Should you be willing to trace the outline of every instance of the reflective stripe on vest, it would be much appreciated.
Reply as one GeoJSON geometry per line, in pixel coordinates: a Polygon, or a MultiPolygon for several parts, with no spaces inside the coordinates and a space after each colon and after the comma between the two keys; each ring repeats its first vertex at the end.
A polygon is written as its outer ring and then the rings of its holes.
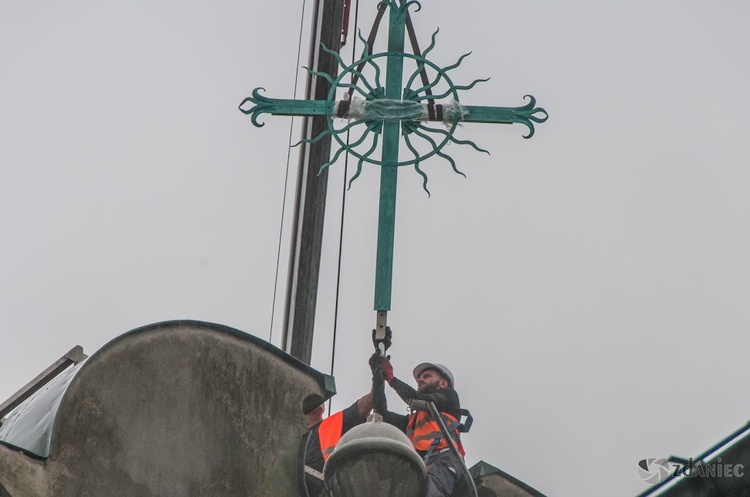
{"type": "MultiPolygon", "coordinates": [[[[410,413],[408,421],[406,433],[417,451],[425,452],[429,450],[434,439],[438,438],[440,440],[433,449],[438,450],[449,448],[448,441],[444,439],[437,421],[433,420],[428,412],[420,411],[410,413]]],[[[459,453],[465,457],[465,452],[461,443],[458,430],[458,420],[450,414],[442,412],[441,417],[450,431],[451,437],[456,443],[459,453]]]]}
{"type": "Polygon", "coordinates": [[[323,460],[326,461],[334,449],[342,435],[343,427],[343,411],[339,411],[325,419],[319,424],[318,433],[323,460]]]}

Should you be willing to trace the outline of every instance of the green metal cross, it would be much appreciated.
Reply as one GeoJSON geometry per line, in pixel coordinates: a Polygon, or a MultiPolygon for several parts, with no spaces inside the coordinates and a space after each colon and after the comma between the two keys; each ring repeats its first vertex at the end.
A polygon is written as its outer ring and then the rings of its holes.
{"type": "Polygon", "coordinates": [[[459,140],[453,137],[460,122],[525,124],[530,131],[524,138],[534,136],[534,123],[546,122],[548,115],[544,109],[535,107],[535,98],[527,94],[529,102],[521,107],[464,106],[459,103],[458,91],[469,90],[476,84],[488,80],[476,80],[465,86],[454,85],[447,72],[458,67],[467,54],[450,66],[441,68],[425,58],[434,47],[437,31],[433,35],[431,44],[421,55],[415,46],[414,54],[404,52],[406,29],[410,24],[409,7],[421,7],[417,1],[386,0],[379,3],[379,9],[387,8],[389,12],[388,51],[372,55],[369,42],[360,36],[365,45],[362,57],[350,65],[345,64],[337,52],[327,51],[337,58],[342,70],[336,78],[324,73],[310,71],[313,75],[327,79],[331,86],[327,100],[304,100],[272,99],[261,95],[258,87],[240,105],[240,111],[251,116],[253,124],[260,127],[258,116],[264,113],[291,116],[327,116],[329,128],[318,136],[301,142],[313,143],[330,134],[340,146],[333,156],[320,170],[332,165],[344,151],[358,159],[358,168],[350,183],[359,176],[363,163],[382,165],[381,173],[374,310],[378,311],[378,332],[384,331],[387,311],[391,308],[391,297],[396,197],[398,167],[411,164],[421,176],[426,191],[427,177],[420,167],[421,162],[436,155],[448,161],[456,172],[460,174],[453,159],[441,150],[448,144],[469,145],[479,151],[490,153],[468,140],[459,140]],[[415,60],[417,67],[404,85],[404,59],[415,60]],[[399,146],[403,140],[413,158],[399,160],[399,146]],[[381,83],[380,58],[386,61],[386,85],[381,83]],[[361,130],[361,135],[352,142],[348,141],[349,133],[361,130]],[[336,92],[345,89],[349,96],[336,101],[336,92]],[[443,123],[443,128],[428,126],[433,122],[443,123]],[[381,138],[380,156],[375,155],[381,138]],[[248,102],[255,105],[248,109],[243,108],[248,102]]]}

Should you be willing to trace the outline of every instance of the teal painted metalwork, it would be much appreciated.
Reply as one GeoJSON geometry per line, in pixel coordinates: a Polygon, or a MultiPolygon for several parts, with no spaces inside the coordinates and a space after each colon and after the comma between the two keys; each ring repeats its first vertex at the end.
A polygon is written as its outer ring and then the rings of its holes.
{"type": "Polygon", "coordinates": [[[483,153],[490,153],[469,140],[459,140],[454,135],[461,123],[472,122],[507,124],[519,123],[528,127],[529,131],[523,138],[533,137],[535,130],[534,123],[544,123],[548,117],[546,110],[536,107],[536,99],[528,94],[529,103],[519,107],[464,106],[460,102],[459,93],[489,79],[478,79],[467,85],[456,85],[447,72],[456,69],[469,54],[464,54],[452,65],[442,68],[424,57],[435,47],[436,31],[433,35],[431,44],[421,56],[391,50],[376,54],[369,54],[370,48],[365,40],[360,36],[365,45],[363,57],[347,66],[336,52],[329,52],[338,60],[342,70],[335,79],[326,74],[310,71],[314,76],[327,78],[332,85],[327,101],[287,100],[273,99],[259,95],[259,88],[239,106],[242,112],[251,115],[255,126],[263,126],[258,120],[260,114],[312,116],[327,115],[329,128],[318,136],[303,141],[310,143],[317,141],[330,134],[339,146],[329,161],[322,165],[321,169],[331,166],[346,152],[358,159],[357,169],[349,184],[360,176],[364,163],[385,166],[383,158],[376,155],[382,136],[384,122],[400,121],[403,141],[413,156],[399,161],[394,165],[401,166],[412,165],[423,178],[423,186],[427,193],[427,177],[419,165],[435,155],[449,162],[454,170],[459,173],[452,158],[441,151],[449,144],[468,145],[483,153]],[[396,98],[388,97],[382,84],[379,59],[394,60],[413,59],[418,66],[396,98]],[[429,69],[435,73],[430,85],[413,88],[414,84],[421,71],[429,69]],[[352,101],[336,100],[336,94],[342,90],[354,91],[352,101]],[[350,106],[348,112],[339,119],[337,111],[342,102],[350,106]],[[375,74],[370,78],[357,68],[364,63],[375,74]],[[435,128],[424,124],[431,121],[441,121],[446,129],[435,128]],[[347,132],[362,130],[360,135],[347,143],[347,132]],[[433,105],[439,115],[431,117],[428,112],[428,104],[433,105]],[[428,92],[440,86],[445,90],[437,95],[428,92]],[[357,84],[346,82],[353,76],[357,77],[357,84]],[[243,108],[249,103],[256,104],[251,109],[243,108]],[[446,103],[436,103],[447,98],[446,103]]]}
{"type": "Polygon", "coordinates": [[[289,116],[302,115],[310,116],[319,115],[329,115],[333,103],[326,101],[306,100],[272,99],[260,95],[261,90],[265,91],[265,88],[256,88],[253,92],[251,97],[244,99],[240,105],[239,110],[247,115],[251,115],[251,119],[254,125],[258,127],[264,126],[264,123],[260,123],[257,119],[260,114],[265,113],[270,113],[274,115],[285,115],[289,116]],[[242,107],[249,102],[253,103],[256,105],[248,110],[246,110],[242,107]]]}
{"type": "MultiPolygon", "coordinates": [[[[400,121],[392,119],[383,121],[383,130],[382,161],[380,191],[375,283],[374,310],[390,311],[392,282],[397,177],[399,161],[400,121]]],[[[405,22],[408,3],[399,8],[391,0],[388,45],[389,54],[403,54],[405,38],[405,22]]],[[[387,64],[385,98],[391,102],[400,100],[402,93],[404,57],[396,55],[387,57],[387,64]]],[[[360,159],[358,171],[361,167],[362,160],[360,159]]]]}
{"type": "Polygon", "coordinates": [[[324,47],[338,62],[341,69],[337,77],[307,69],[312,76],[325,78],[332,86],[325,101],[284,100],[264,97],[258,88],[240,104],[240,110],[250,116],[255,126],[264,126],[257,118],[264,113],[276,115],[327,116],[328,129],[318,135],[300,142],[314,143],[330,135],[338,146],[331,158],[321,166],[320,171],[336,163],[343,152],[357,158],[357,170],[349,181],[349,186],[359,177],[365,163],[381,166],[381,176],[374,308],[379,311],[390,310],[391,298],[397,174],[399,166],[412,166],[422,178],[424,190],[429,194],[427,176],[421,166],[427,159],[437,156],[448,162],[456,173],[465,176],[444,149],[448,144],[467,145],[480,152],[490,153],[472,141],[458,139],[454,136],[461,123],[523,124],[529,131],[523,138],[531,138],[535,132],[535,125],[547,121],[548,115],[544,108],[536,107],[536,98],[527,94],[528,104],[516,107],[463,106],[460,102],[459,93],[489,79],[477,79],[466,85],[456,85],[448,73],[457,68],[470,53],[464,54],[453,64],[442,67],[430,61],[427,57],[435,47],[439,29],[433,33],[429,47],[422,54],[404,52],[405,30],[410,8],[421,9],[419,1],[385,0],[378,3],[378,9],[389,9],[388,51],[372,54],[369,42],[357,33],[364,46],[361,59],[347,65],[339,54],[324,47]],[[413,60],[417,68],[405,77],[404,65],[407,60],[413,60]],[[407,157],[398,157],[401,142],[409,152],[407,157]],[[383,61],[385,65],[385,85],[381,79],[383,61]],[[346,92],[344,98],[337,100],[337,93],[346,92]]]}
{"type": "Polygon", "coordinates": [[[529,134],[523,137],[529,139],[534,135],[535,129],[533,123],[542,123],[546,121],[548,116],[545,110],[540,108],[535,108],[536,102],[534,97],[529,94],[524,97],[529,99],[529,103],[525,106],[514,108],[510,108],[479,106],[467,106],[463,108],[465,113],[461,120],[465,122],[498,123],[517,123],[526,125],[529,129],[529,134]],[[535,115],[539,113],[541,117],[535,115]]]}

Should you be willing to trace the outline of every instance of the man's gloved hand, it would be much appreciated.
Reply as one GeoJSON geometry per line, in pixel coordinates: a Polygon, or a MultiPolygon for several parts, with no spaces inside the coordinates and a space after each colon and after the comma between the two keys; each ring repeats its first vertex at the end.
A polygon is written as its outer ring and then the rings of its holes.
{"type": "Polygon", "coordinates": [[[385,358],[381,357],[379,366],[382,370],[385,381],[390,382],[394,378],[393,367],[389,360],[390,356],[385,358]]]}
{"type": "Polygon", "coordinates": [[[379,344],[383,343],[385,349],[387,350],[392,344],[392,331],[390,327],[386,326],[385,331],[385,339],[377,339],[376,336],[377,331],[374,328],[372,331],[372,338],[373,344],[376,350],[379,351],[379,344]]]}
{"type": "Polygon", "coordinates": [[[381,375],[386,381],[390,382],[394,377],[393,372],[393,368],[389,360],[390,356],[383,357],[377,352],[370,357],[368,362],[372,371],[373,375],[381,375]]]}
{"type": "Polygon", "coordinates": [[[380,362],[382,358],[382,357],[379,352],[375,352],[369,359],[368,362],[372,372],[373,372],[374,375],[380,367],[380,362]]]}

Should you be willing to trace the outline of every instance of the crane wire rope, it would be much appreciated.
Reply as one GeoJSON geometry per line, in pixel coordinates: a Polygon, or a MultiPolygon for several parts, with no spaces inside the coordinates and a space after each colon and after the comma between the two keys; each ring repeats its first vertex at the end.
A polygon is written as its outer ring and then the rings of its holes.
{"type": "MultiPolygon", "coordinates": [[[[346,179],[348,175],[349,152],[348,147],[345,156],[341,200],[341,210],[338,247],[336,283],[331,352],[330,376],[334,375],[335,360],[338,326],[338,320],[340,297],[341,275],[343,244],[343,239],[345,216],[347,184],[346,179]]],[[[352,0],[356,2],[354,16],[353,38],[351,59],[353,64],[356,56],[358,24],[359,6],[359,0],[352,0]]],[[[331,415],[332,402],[330,398],[328,404],[328,415],[331,415]]],[[[350,137],[350,131],[347,131],[346,138],[346,144],[349,145],[350,137]]],[[[354,74],[351,78],[354,79],[354,74]]]]}
{"type": "MultiPolygon", "coordinates": [[[[279,277],[280,259],[287,199],[291,151],[292,147],[292,140],[294,124],[294,116],[290,121],[284,186],[283,191],[281,214],[281,219],[279,225],[279,230],[276,261],[271,314],[269,330],[269,338],[268,342],[272,344],[274,318],[279,277]]],[[[297,97],[302,42],[305,14],[306,0],[303,0],[301,9],[297,53],[295,67],[295,73],[293,95],[293,99],[297,97]]]]}

